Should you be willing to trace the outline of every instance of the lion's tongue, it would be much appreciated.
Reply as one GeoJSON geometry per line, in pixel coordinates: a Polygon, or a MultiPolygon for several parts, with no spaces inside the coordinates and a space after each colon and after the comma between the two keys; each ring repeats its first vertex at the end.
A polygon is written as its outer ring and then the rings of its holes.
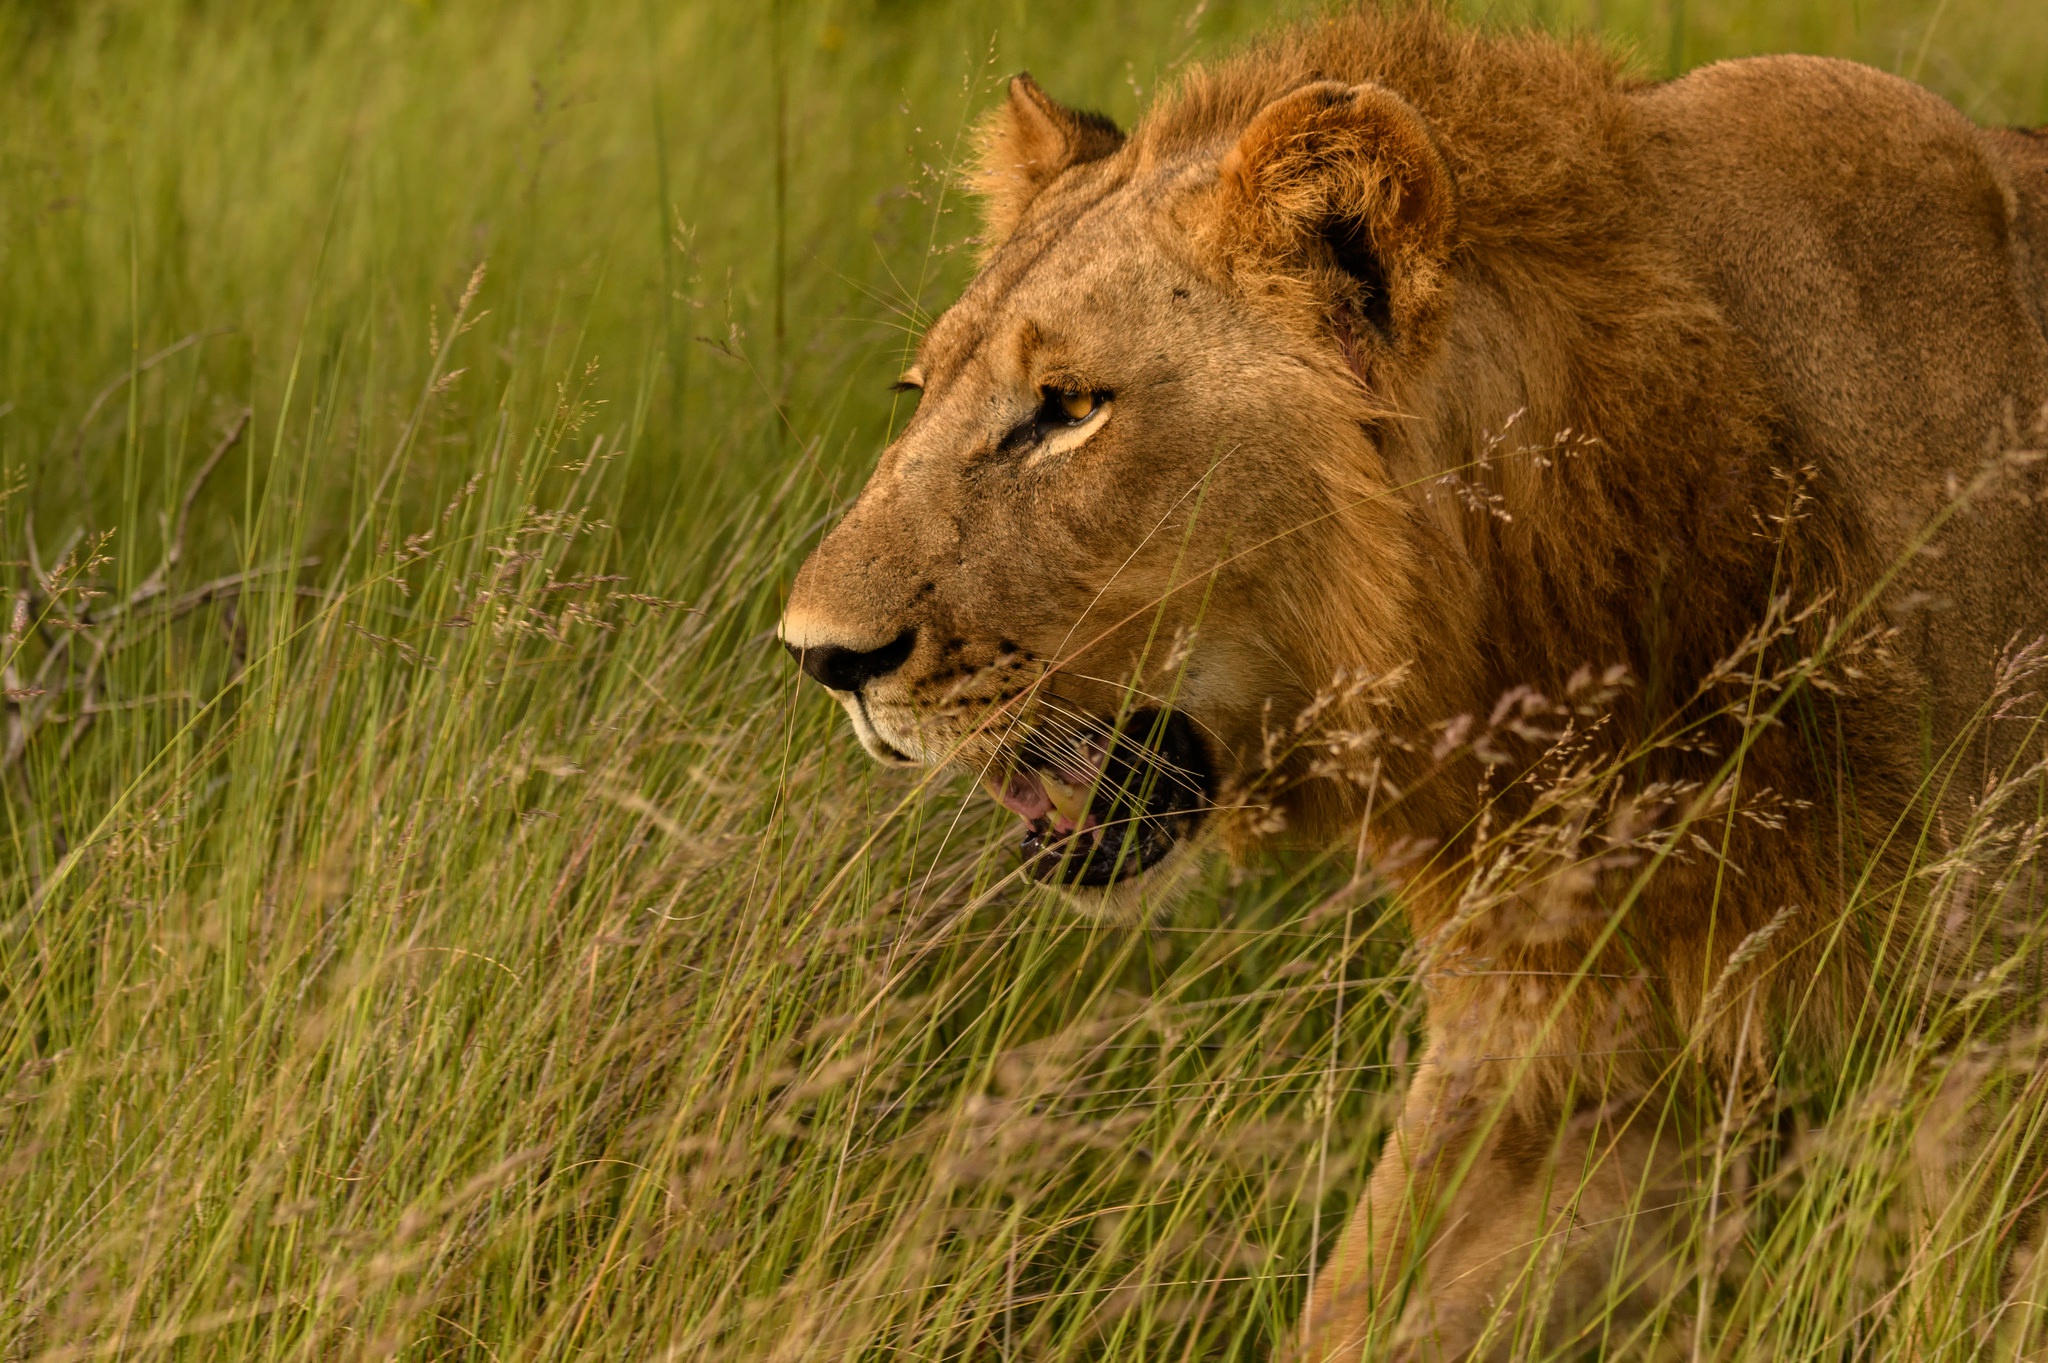
{"type": "Polygon", "coordinates": [[[1029,822],[1036,822],[1052,811],[1052,801],[1044,785],[1034,773],[1018,767],[1000,778],[992,774],[985,780],[989,792],[999,803],[1029,822]]]}
{"type": "Polygon", "coordinates": [[[1057,777],[1017,767],[1000,778],[991,775],[986,782],[991,795],[1001,804],[1031,824],[1045,823],[1051,833],[1066,834],[1093,826],[1097,821],[1088,811],[1088,786],[1069,783],[1057,777]]]}

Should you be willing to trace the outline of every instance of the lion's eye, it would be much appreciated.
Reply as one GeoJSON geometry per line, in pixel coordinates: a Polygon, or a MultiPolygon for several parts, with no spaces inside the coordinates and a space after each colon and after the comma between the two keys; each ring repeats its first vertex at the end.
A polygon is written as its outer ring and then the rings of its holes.
{"type": "Polygon", "coordinates": [[[1032,450],[1031,461],[1077,447],[1092,436],[1108,416],[1112,395],[1106,391],[1047,385],[1040,389],[1040,405],[1033,415],[1011,430],[1003,439],[1000,448],[1011,451],[1032,450]]]}
{"type": "Polygon", "coordinates": [[[1112,395],[1104,391],[1049,385],[1041,389],[1041,405],[1033,421],[1033,437],[1042,440],[1052,433],[1085,425],[1101,414],[1112,395]]]}

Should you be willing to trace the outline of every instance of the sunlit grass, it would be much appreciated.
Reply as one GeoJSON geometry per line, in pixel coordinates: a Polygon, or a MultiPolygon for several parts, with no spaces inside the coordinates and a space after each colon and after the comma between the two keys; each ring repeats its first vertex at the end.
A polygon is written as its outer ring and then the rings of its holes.
{"type": "MultiPolygon", "coordinates": [[[[964,781],[874,770],[769,637],[790,572],[887,438],[904,345],[966,278],[973,214],[947,180],[968,121],[1010,69],[1128,121],[1171,70],[1302,6],[821,3],[557,7],[349,2],[77,6],[0,10],[0,661],[5,670],[0,869],[0,1358],[1255,1358],[1286,1333],[1384,1135],[1420,1015],[1401,918],[1341,852],[1217,869],[1176,918],[1139,929],[1090,924],[1019,890],[1009,828],[964,781]]],[[[2010,1237],[1959,1214],[1916,1240],[1896,1197],[1920,1099],[1947,1074],[2006,1098],[1987,1167],[2007,1207],[2031,1194],[2032,1036],[2001,1034],[1911,1074],[1890,1062],[1920,1042],[1901,1002],[1851,1084],[1797,1077],[1803,1106],[1780,1126],[1745,1110],[1728,1147],[1798,1168],[1693,1247],[1716,1271],[1704,1326],[1691,1280],[1613,1349],[1747,1358],[1977,1356],[2010,1237]]],[[[1802,6],[1692,2],[1495,7],[1637,44],[1645,72],[1781,45],[1845,53],[1921,76],[1985,120],[2048,122],[2048,17],[1978,0],[1802,6]]]]}

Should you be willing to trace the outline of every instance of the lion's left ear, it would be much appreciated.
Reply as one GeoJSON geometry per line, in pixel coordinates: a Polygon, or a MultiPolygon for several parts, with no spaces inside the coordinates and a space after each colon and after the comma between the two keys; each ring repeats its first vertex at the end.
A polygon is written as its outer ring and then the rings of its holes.
{"type": "Polygon", "coordinates": [[[1123,144],[1123,134],[1107,117],[1062,106],[1045,94],[1027,72],[1012,77],[1005,103],[985,118],[978,129],[978,164],[972,182],[983,198],[988,250],[1009,237],[1031,202],[1056,177],[1068,168],[1111,155],[1123,144]]]}
{"type": "Polygon", "coordinates": [[[1366,339],[1344,333],[1364,322],[1377,331],[1372,343],[1400,352],[1426,344],[1447,294],[1446,263],[1455,224],[1453,180],[1420,113],[1399,96],[1379,84],[1318,83],[1296,89],[1270,103],[1256,115],[1219,166],[1227,250],[1237,264],[1309,281],[1322,297],[1351,359],[1353,342],[1366,339]]]}

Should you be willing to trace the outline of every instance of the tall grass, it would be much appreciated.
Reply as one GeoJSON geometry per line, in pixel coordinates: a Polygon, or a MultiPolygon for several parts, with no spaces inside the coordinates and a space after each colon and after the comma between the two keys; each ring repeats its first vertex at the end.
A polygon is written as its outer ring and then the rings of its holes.
{"type": "MultiPolygon", "coordinates": [[[[0,530],[6,734],[0,753],[0,1358],[1253,1358],[1284,1336],[1384,1134],[1420,1016],[1399,911],[1340,853],[1219,869],[1171,922],[1121,929],[1074,919],[1017,891],[1008,827],[964,784],[874,770],[769,639],[783,583],[887,436],[903,347],[965,278],[972,214],[948,179],[966,124],[1010,69],[1127,120],[1176,66],[1303,6],[780,0],[774,24],[743,6],[244,3],[30,5],[0,10],[0,530]]],[[[1973,1212],[2025,1196],[2027,1131],[1994,1132],[1987,1174],[2019,1183],[1916,1232],[1896,1195],[1923,1099],[1946,1083],[2028,1095],[2034,1040],[2009,1030],[1887,1089],[1885,1057],[1914,1039],[1903,993],[1857,1083],[1821,1097],[1809,1138],[1731,1106],[1721,1168],[1777,1168],[1769,1196],[1734,1188],[1649,1325],[1613,1333],[1609,1352],[1755,1358],[1958,1356],[2027,1335],[2034,1308],[1989,1327],[2010,1247],[1973,1212]]],[[[1919,75],[1985,120],[2048,122],[2048,15],[1977,0],[1846,5],[1588,3],[1489,7],[1487,18],[1603,27],[1661,63],[1789,46],[1843,53],[1919,75]]]]}

